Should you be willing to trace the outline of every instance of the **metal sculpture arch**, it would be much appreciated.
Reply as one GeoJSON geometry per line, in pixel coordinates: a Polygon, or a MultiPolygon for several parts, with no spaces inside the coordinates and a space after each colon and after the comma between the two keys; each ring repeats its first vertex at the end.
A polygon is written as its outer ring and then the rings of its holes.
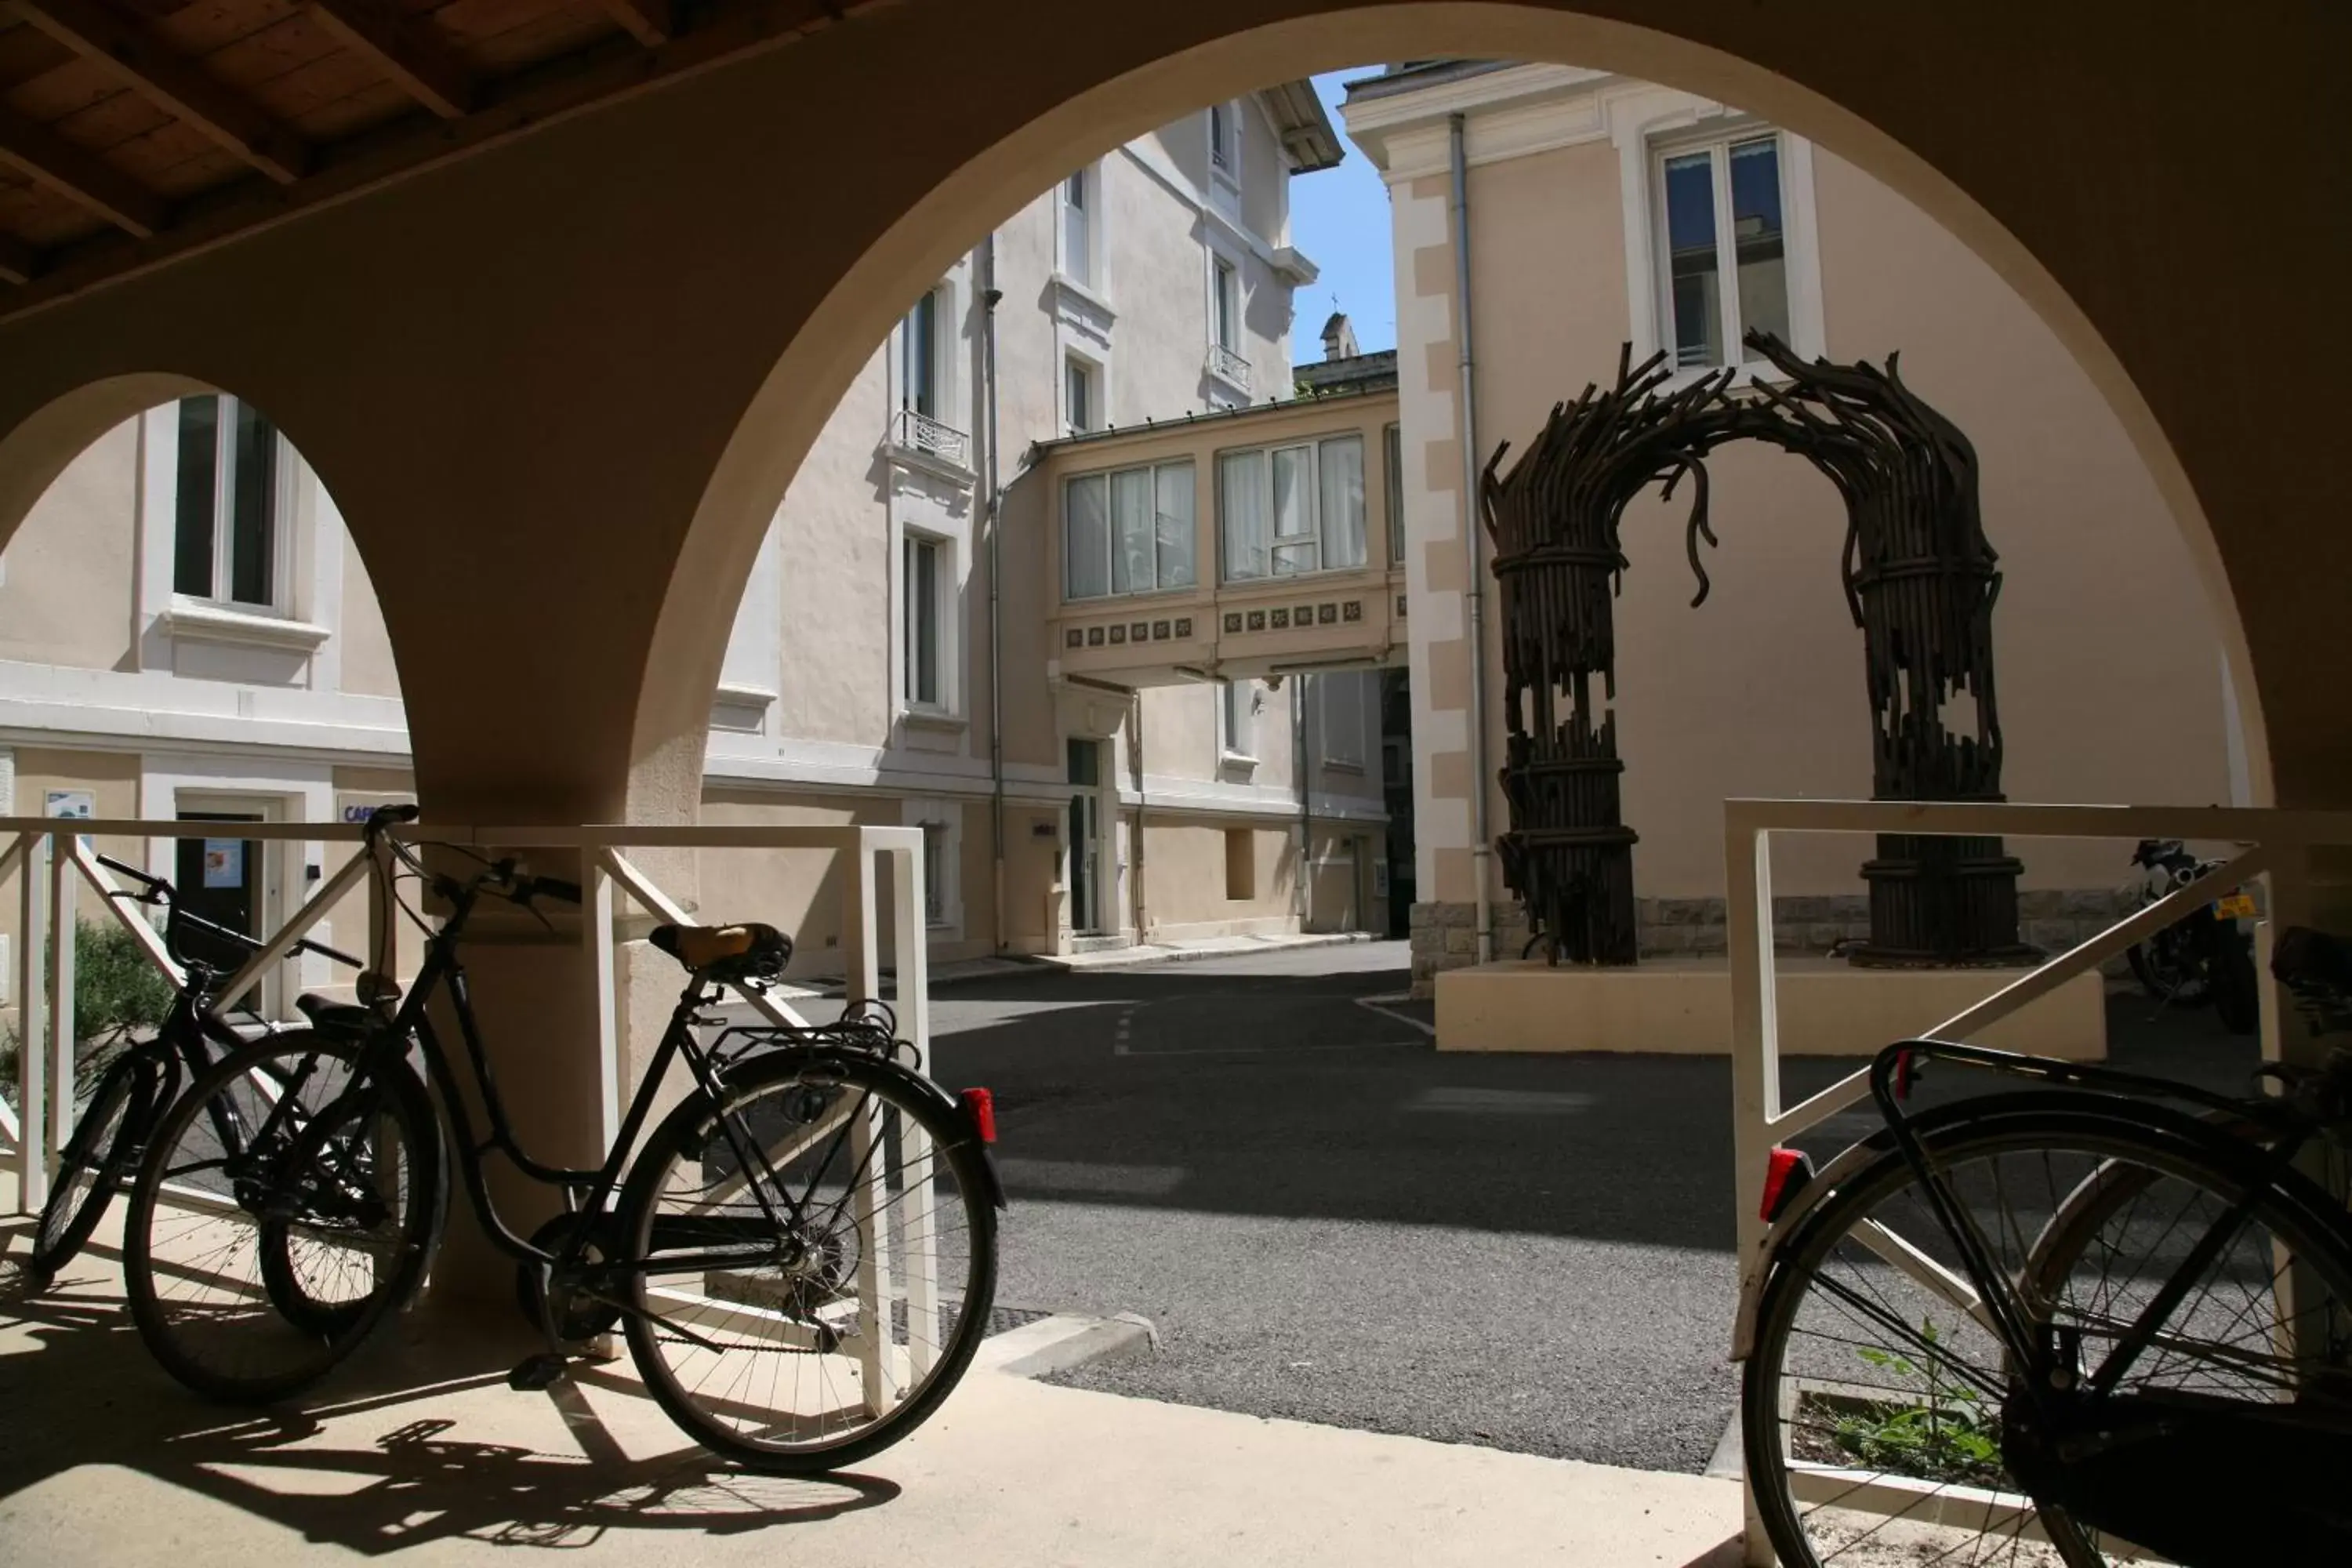
{"type": "MultiPolygon", "coordinates": [[[[1589,385],[1573,405],[1560,405],[1508,473],[1497,473],[1509,444],[1498,447],[1482,476],[1481,506],[1499,587],[1507,739],[1501,777],[1510,824],[1496,844],[1506,877],[1552,961],[1631,964],[1638,950],[1631,863],[1635,834],[1622,824],[1615,722],[1613,600],[1626,565],[1619,538],[1624,509],[1652,484],[1694,489],[1685,542],[1702,604],[1710,587],[1699,545],[1712,544],[1706,456],[1729,440],[1761,439],[1807,458],[1835,485],[1848,510],[1842,572],[1849,606],[1862,635],[1873,721],[1874,799],[1999,801],[2001,755],[1990,619],[2001,578],[1980,520],[1976,452],[1964,434],[1902,384],[1896,364],[1806,363],[1769,334],[1750,333],[1746,342],[1780,378],[1734,389],[1738,372],[1727,368],[1676,388],[1663,353],[1633,367],[1626,346],[1613,388],[1589,385]]],[[[1884,964],[2000,963],[2031,955],[2018,939],[2015,861],[1996,839],[1884,835],[1863,873],[1870,889],[1871,936],[1854,961],[1884,964]]]]}

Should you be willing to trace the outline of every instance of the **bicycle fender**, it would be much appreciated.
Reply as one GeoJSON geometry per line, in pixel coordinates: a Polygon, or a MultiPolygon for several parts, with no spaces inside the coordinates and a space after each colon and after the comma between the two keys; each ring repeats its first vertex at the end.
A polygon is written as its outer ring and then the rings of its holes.
{"type": "MultiPolygon", "coordinates": [[[[960,1100],[935,1081],[901,1062],[866,1052],[828,1047],[789,1052],[797,1062],[849,1068],[881,1074],[912,1095],[929,1100],[962,1131],[950,1146],[971,1149],[978,1154],[986,1196],[992,1207],[1003,1212],[1010,1208],[993,1157],[960,1100]]],[[[743,1062],[747,1068],[760,1060],[755,1055],[743,1062]]]]}
{"type": "MultiPolygon", "coordinates": [[[[2102,1116],[2138,1130],[2169,1132],[2200,1146],[2221,1143],[2225,1153],[2244,1153],[2209,1121],[2160,1103],[2063,1090],[2034,1090],[1969,1099],[1911,1117],[1911,1129],[1922,1139],[1931,1138],[1958,1121],[1983,1127],[2017,1115],[2063,1111],[2102,1116]]],[[[1766,1233],[1753,1257],[1744,1262],[1730,1360],[1742,1363],[1752,1355],[1762,1296],[1775,1271],[1773,1260],[1797,1243],[1804,1227],[1823,1203],[1864,1169],[1899,1152],[1892,1132],[1883,1129],[1840,1152],[1790,1202],[1789,1207],[1766,1233]]]]}

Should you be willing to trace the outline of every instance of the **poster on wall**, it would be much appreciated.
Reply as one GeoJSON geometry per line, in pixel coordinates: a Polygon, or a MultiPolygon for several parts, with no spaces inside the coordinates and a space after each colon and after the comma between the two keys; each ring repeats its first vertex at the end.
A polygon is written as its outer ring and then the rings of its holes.
{"type": "Polygon", "coordinates": [[[203,885],[207,889],[238,889],[244,885],[244,841],[236,839],[209,839],[204,840],[203,885]]]}
{"type": "MultiPolygon", "coordinates": [[[[44,815],[51,818],[77,820],[89,820],[95,817],[93,792],[84,790],[53,790],[46,791],[44,815]]],[[[81,843],[86,849],[92,846],[89,835],[82,835],[81,843]]]]}

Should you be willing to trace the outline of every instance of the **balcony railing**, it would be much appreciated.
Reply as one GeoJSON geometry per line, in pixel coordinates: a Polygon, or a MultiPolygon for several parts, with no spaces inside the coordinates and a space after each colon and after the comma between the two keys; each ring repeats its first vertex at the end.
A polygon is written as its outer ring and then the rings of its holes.
{"type": "Polygon", "coordinates": [[[895,418],[891,433],[892,443],[903,449],[925,453],[962,467],[970,467],[970,438],[965,433],[911,407],[901,407],[895,418]]]}
{"type": "Polygon", "coordinates": [[[1247,392],[1251,384],[1251,367],[1249,362],[1233,350],[1213,342],[1207,345],[1205,368],[1207,373],[1247,392]]]}

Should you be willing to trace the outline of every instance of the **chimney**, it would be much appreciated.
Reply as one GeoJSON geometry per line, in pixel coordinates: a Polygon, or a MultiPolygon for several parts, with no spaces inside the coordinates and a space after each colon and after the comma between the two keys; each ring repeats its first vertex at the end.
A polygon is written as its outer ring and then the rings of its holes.
{"type": "Polygon", "coordinates": [[[1328,362],[1356,357],[1361,353],[1348,318],[1344,312],[1335,311],[1328,320],[1321,331],[1321,340],[1325,348],[1325,360],[1328,362]]]}

